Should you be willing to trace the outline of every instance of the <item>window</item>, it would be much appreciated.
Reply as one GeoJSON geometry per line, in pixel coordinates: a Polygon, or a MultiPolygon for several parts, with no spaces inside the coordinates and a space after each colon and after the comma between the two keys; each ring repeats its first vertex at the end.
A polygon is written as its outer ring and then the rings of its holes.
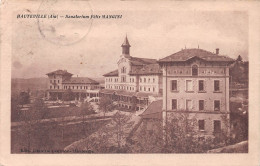
{"type": "Polygon", "coordinates": [[[54,79],[56,79],[56,76],[54,74],[54,79]]]}
{"type": "Polygon", "coordinates": [[[214,80],[214,91],[220,91],[220,81],[218,80],[214,80]]]}
{"type": "Polygon", "coordinates": [[[186,110],[192,110],[192,101],[190,100],[186,100],[186,110]]]}
{"type": "Polygon", "coordinates": [[[142,91],[142,87],[140,85],[140,91],[142,91]]]}
{"type": "Polygon", "coordinates": [[[218,120],[214,120],[214,132],[220,132],[221,130],[221,122],[218,120]]]}
{"type": "Polygon", "coordinates": [[[144,82],[146,82],[146,78],[144,78],[144,82]]]}
{"type": "Polygon", "coordinates": [[[50,89],[52,89],[52,86],[50,86],[50,89]]]}
{"type": "Polygon", "coordinates": [[[121,70],[121,73],[126,73],[126,68],[124,66],[121,70]]]}
{"type": "Polygon", "coordinates": [[[146,91],[146,87],[144,87],[144,91],[146,91]]]}
{"type": "Polygon", "coordinates": [[[155,82],[155,78],[153,78],[153,84],[155,82]]]}
{"type": "Polygon", "coordinates": [[[204,100],[199,100],[199,111],[200,111],[204,110],[204,100]]]}
{"type": "Polygon", "coordinates": [[[172,110],[176,110],[177,108],[177,99],[172,99],[172,110]]]}
{"type": "Polygon", "coordinates": [[[57,80],[58,82],[59,84],[59,80],[57,80]]]}
{"type": "Polygon", "coordinates": [[[205,130],[205,120],[199,120],[198,122],[199,130],[201,131],[205,130]]]}
{"type": "Polygon", "coordinates": [[[50,83],[52,83],[52,80],[50,80],[50,83]]]}
{"type": "Polygon", "coordinates": [[[126,77],[125,76],[121,76],[121,82],[126,82],[126,77]]]}
{"type": "Polygon", "coordinates": [[[204,81],[203,80],[199,80],[199,91],[204,91],[204,81]]]}
{"type": "Polygon", "coordinates": [[[198,74],[198,66],[197,65],[193,65],[192,68],[192,76],[197,76],[198,74]]]}
{"type": "Polygon", "coordinates": [[[57,89],[59,89],[59,86],[57,86],[57,89]]]}
{"type": "Polygon", "coordinates": [[[142,79],[140,77],[140,82],[142,82],[142,79]]]}
{"type": "Polygon", "coordinates": [[[148,88],[148,91],[150,91],[150,88],[148,88]]]}
{"type": "Polygon", "coordinates": [[[171,83],[171,90],[173,91],[177,91],[177,80],[172,80],[171,83]]]}
{"type": "Polygon", "coordinates": [[[220,111],[220,101],[219,100],[215,100],[214,103],[214,111],[220,111]]]}
{"type": "Polygon", "coordinates": [[[153,86],[153,91],[154,93],[155,89],[153,86]]]}
{"type": "Polygon", "coordinates": [[[56,80],[54,80],[54,83],[56,83],[56,80]]]}
{"type": "Polygon", "coordinates": [[[193,91],[193,89],[192,80],[186,80],[186,91],[193,91]]]}
{"type": "Polygon", "coordinates": [[[150,78],[148,78],[148,82],[150,83],[150,78]]]}

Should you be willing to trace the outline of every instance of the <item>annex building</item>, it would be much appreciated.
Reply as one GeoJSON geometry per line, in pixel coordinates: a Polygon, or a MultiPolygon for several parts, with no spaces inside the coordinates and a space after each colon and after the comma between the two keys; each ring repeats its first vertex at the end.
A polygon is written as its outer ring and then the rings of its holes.
{"type": "Polygon", "coordinates": [[[58,100],[56,99],[60,100],[64,97],[63,96],[66,91],[70,91],[73,93],[73,97],[77,100],[84,99],[88,97],[90,98],[99,96],[99,91],[100,89],[99,82],[96,81],[87,77],[72,77],[73,74],[70,73],[65,70],[57,70],[46,74],[49,78],[48,82],[47,99],[58,100]]]}
{"type": "Polygon", "coordinates": [[[182,114],[188,115],[189,119],[194,118],[197,120],[197,128],[198,134],[207,135],[211,135],[222,130],[229,130],[229,119],[230,115],[229,104],[229,65],[234,62],[234,60],[226,56],[219,55],[219,49],[214,53],[201,49],[184,49],[160,60],[158,62],[162,68],[163,72],[163,95],[162,114],[163,124],[165,125],[172,120],[172,118],[182,114]]]}
{"type": "Polygon", "coordinates": [[[130,56],[130,46],[127,36],[121,46],[122,48],[122,54],[119,59],[117,63],[118,64],[118,68],[110,72],[103,75],[105,78],[105,89],[101,90],[100,93],[101,95],[109,97],[115,101],[119,107],[123,107],[127,109],[136,110],[141,110],[147,107],[152,101],[156,100],[162,96],[162,71],[156,59],[141,58],[130,56]]]}

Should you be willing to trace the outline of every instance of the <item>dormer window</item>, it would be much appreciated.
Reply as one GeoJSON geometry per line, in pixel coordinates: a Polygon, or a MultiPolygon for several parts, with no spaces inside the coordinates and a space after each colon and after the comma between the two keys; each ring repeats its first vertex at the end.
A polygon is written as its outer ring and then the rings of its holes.
{"type": "Polygon", "coordinates": [[[192,76],[198,76],[198,66],[197,65],[193,65],[192,68],[192,76]]]}

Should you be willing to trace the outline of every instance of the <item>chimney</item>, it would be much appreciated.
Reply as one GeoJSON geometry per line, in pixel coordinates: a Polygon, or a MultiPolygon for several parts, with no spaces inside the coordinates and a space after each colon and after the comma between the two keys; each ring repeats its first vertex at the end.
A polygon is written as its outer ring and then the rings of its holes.
{"type": "Polygon", "coordinates": [[[216,48],[216,53],[218,56],[219,52],[219,48],[216,48]]]}

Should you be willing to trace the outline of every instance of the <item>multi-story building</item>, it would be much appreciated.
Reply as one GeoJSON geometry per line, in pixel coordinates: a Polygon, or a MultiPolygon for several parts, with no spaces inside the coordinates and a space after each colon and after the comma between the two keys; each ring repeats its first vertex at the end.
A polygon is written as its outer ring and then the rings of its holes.
{"type": "Polygon", "coordinates": [[[110,97],[118,103],[118,106],[125,107],[129,109],[134,109],[139,110],[145,108],[152,100],[156,100],[156,98],[162,96],[162,71],[156,59],[140,58],[130,56],[130,45],[126,36],[124,43],[121,45],[122,49],[122,55],[117,63],[119,68],[115,70],[104,75],[105,79],[105,89],[101,91],[101,95],[106,95],[110,97]]]}
{"type": "Polygon", "coordinates": [[[96,81],[87,77],[72,77],[73,74],[70,73],[65,70],[57,70],[46,74],[49,79],[48,84],[47,97],[50,99],[62,99],[62,97],[65,91],[70,89],[74,95],[72,96],[75,96],[75,100],[83,99],[88,97],[92,98],[93,97],[98,97],[100,88],[99,84],[100,83],[96,81]]]}
{"type": "Polygon", "coordinates": [[[226,56],[219,55],[219,49],[214,53],[200,49],[184,49],[158,61],[163,70],[163,106],[162,111],[163,125],[167,125],[167,122],[170,122],[172,118],[178,116],[178,114],[186,114],[190,118],[195,118],[197,121],[198,130],[197,131],[203,135],[211,135],[215,132],[219,132],[220,130],[224,130],[228,131],[229,115],[230,114],[229,107],[229,66],[234,60],[226,56]]]}

